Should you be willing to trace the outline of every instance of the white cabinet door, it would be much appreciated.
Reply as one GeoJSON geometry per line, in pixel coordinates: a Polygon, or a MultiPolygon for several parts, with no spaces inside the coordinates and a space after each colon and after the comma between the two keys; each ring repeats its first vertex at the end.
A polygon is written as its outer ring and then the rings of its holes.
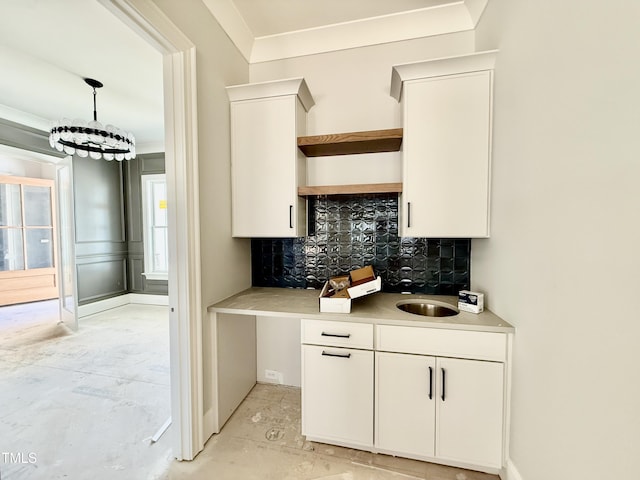
{"type": "Polygon", "coordinates": [[[446,460],[460,464],[474,465],[498,469],[502,468],[503,408],[503,363],[381,352],[376,352],[376,422],[375,447],[383,451],[417,458],[446,460]]]}
{"type": "Polygon", "coordinates": [[[384,451],[399,452],[413,456],[433,457],[435,450],[435,423],[436,387],[435,376],[436,362],[434,357],[381,352],[376,352],[376,447],[384,451]]]}
{"type": "Polygon", "coordinates": [[[490,152],[492,98],[492,71],[486,70],[476,72],[419,79],[405,82],[403,88],[404,131],[403,150],[403,190],[400,216],[401,236],[411,237],[468,238],[489,236],[490,152]]]}
{"type": "Polygon", "coordinates": [[[305,200],[297,195],[297,186],[306,184],[305,157],[297,148],[297,136],[306,133],[306,113],[296,95],[279,96],[231,102],[232,211],[232,236],[237,237],[295,237],[305,235],[305,200]]]}
{"type": "Polygon", "coordinates": [[[436,441],[436,457],[444,459],[497,468],[502,468],[504,376],[503,363],[447,358],[437,358],[437,379],[438,399],[436,409],[437,418],[436,441]]]}
{"type": "Polygon", "coordinates": [[[373,444],[373,390],[374,362],[373,351],[306,345],[302,345],[302,433],[310,439],[356,447],[371,448],[373,444]]]}

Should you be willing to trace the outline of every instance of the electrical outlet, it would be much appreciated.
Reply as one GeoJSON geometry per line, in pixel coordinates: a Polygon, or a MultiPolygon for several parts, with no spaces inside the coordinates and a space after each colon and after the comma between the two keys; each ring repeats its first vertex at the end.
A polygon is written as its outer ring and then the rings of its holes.
{"type": "Polygon", "coordinates": [[[282,373],[277,371],[271,370],[265,370],[265,378],[274,382],[275,383],[282,384],[283,382],[283,377],[282,373]]]}

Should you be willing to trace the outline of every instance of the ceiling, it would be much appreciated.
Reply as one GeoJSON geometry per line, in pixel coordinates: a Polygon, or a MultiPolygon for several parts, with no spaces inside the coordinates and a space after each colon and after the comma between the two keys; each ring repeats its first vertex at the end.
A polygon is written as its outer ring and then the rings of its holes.
{"type": "Polygon", "coordinates": [[[96,0],[0,0],[0,63],[2,70],[0,77],[0,117],[49,131],[52,121],[65,117],[91,120],[93,109],[92,89],[82,81],[84,77],[96,78],[105,85],[97,92],[97,112],[99,121],[134,133],[138,151],[163,151],[163,111],[162,56],[96,0]]]}
{"type": "MultiPolygon", "coordinates": [[[[97,103],[98,120],[105,124],[110,123],[134,133],[139,153],[163,151],[162,56],[117,18],[97,0],[0,0],[0,66],[0,117],[43,130],[49,130],[52,122],[63,117],[90,120],[92,115],[92,89],[83,82],[84,77],[96,78],[105,85],[98,90],[97,103]]],[[[249,62],[263,61],[456,31],[473,27],[488,0],[202,0],[249,62]]]]}

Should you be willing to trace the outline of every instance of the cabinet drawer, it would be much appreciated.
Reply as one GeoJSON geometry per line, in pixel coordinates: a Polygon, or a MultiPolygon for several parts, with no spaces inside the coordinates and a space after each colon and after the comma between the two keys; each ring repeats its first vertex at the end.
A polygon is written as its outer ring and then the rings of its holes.
{"type": "Polygon", "coordinates": [[[416,327],[377,325],[377,341],[376,350],[382,351],[406,353],[485,360],[502,362],[506,361],[506,335],[501,333],[467,331],[461,330],[451,330],[416,327]]]}
{"type": "Polygon", "coordinates": [[[335,321],[313,320],[302,319],[301,328],[301,342],[304,344],[309,344],[369,349],[373,349],[373,325],[364,323],[355,323],[335,321]]]}

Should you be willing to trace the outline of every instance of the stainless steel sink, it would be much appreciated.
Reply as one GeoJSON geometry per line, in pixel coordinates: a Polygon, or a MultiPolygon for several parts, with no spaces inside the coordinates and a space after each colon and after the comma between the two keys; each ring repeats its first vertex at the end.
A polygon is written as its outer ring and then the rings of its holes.
{"type": "Polygon", "coordinates": [[[445,317],[457,315],[459,313],[456,307],[433,303],[423,300],[409,300],[397,303],[396,307],[404,311],[412,314],[433,317],[445,317]]]}

